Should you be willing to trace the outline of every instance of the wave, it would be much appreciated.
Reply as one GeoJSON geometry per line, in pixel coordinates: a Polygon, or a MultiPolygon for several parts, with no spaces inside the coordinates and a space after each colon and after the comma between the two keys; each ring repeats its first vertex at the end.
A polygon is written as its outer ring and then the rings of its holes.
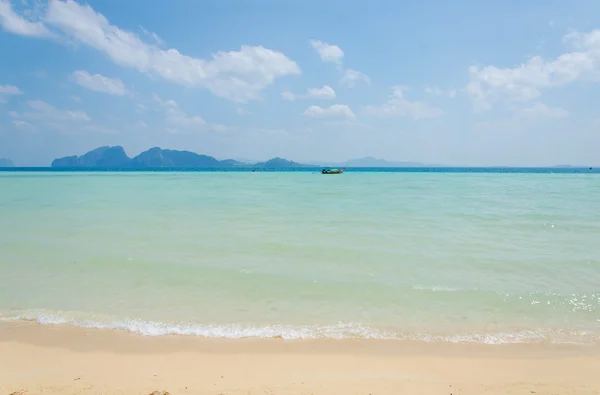
{"type": "Polygon", "coordinates": [[[368,339],[433,342],[495,344],[543,343],[558,344],[600,344],[600,336],[596,333],[588,332],[541,329],[535,330],[520,330],[512,332],[446,334],[412,333],[408,334],[375,328],[358,323],[340,323],[328,325],[289,325],[285,324],[265,325],[225,324],[201,324],[195,323],[148,321],[136,319],[120,319],[84,313],[30,310],[6,315],[0,314],[0,321],[28,321],[46,325],[67,325],[84,328],[95,329],[122,330],[145,336],[154,336],[177,335],[229,339],[256,338],[278,338],[288,340],[315,339],[368,339]]]}
{"type": "Polygon", "coordinates": [[[416,285],[412,286],[413,291],[414,290],[424,291],[441,292],[456,292],[465,291],[466,293],[466,290],[461,290],[456,288],[441,286],[429,286],[416,285]]]}

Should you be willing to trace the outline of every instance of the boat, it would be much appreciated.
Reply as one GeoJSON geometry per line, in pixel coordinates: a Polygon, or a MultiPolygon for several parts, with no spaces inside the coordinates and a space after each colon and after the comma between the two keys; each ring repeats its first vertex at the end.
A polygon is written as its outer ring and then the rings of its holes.
{"type": "Polygon", "coordinates": [[[322,174],[341,174],[344,172],[345,168],[339,169],[335,169],[335,168],[333,169],[324,169],[322,170],[322,174]]]}

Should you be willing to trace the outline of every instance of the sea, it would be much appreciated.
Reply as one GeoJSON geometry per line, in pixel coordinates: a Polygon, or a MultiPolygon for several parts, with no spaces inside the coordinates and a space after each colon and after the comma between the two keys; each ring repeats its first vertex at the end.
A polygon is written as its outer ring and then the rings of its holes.
{"type": "Polygon", "coordinates": [[[292,171],[80,171],[18,170],[0,172],[0,321],[28,320],[48,325],[60,324],[131,331],[148,337],[173,334],[213,338],[376,339],[498,344],[509,343],[600,343],[600,173],[595,169],[509,169],[428,168],[422,169],[348,169],[341,175],[321,175],[317,168],[292,171]]]}

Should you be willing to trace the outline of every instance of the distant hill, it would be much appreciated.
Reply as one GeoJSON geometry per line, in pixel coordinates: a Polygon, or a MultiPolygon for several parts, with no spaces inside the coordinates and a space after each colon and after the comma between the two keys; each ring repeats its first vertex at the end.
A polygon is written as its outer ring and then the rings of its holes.
{"type": "Polygon", "coordinates": [[[253,167],[258,168],[294,168],[307,167],[311,167],[313,166],[298,163],[281,158],[277,157],[267,161],[263,162],[256,163],[253,167]]]}
{"type": "Polygon", "coordinates": [[[155,147],[142,153],[132,159],[132,167],[139,168],[177,167],[194,168],[203,168],[208,167],[212,168],[221,167],[231,167],[238,163],[234,161],[220,161],[210,156],[197,154],[189,151],[182,151],[163,149],[155,147]]]}
{"type": "Polygon", "coordinates": [[[0,167],[14,167],[14,166],[13,162],[9,159],[4,158],[0,158],[0,167]]]}
{"type": "Polygon", "coordinates": [[[53,160],[51,167],[79,167],[92,168],[96,167],[103,168],[123,168],[130,167],[131,163],[131,159],[126,154],[124,150],[121,146],[116,146],[112,147],[104,146],[95,149],[81,156],[69,156],[53,160]]]}
{"type": "Polygon", "coordinates": [[[62,158],[55,159],[50,166],[55,167],[69,167],[100,168],[131,168],[135,169],[154,168],[187,168],[230,167],[243,164],[231,160],[219,161],[210,156],[197,154],[189,151],[182,151],[163,149],[155,147],[141,153],[133,158],[129,158],[121,146],[104,146],[95,149],[81,156],[69,156],[62,158]]]}
{"type": "Polygon", "coordinates": [[[345,166],[350,167],[385,167],[389,168],[394,167],[422,167],[429,166],[418,162],[399,162],[389,161],[372,157],[363,157],[365,158],[352,159],[345,162],[319,163],[315,162],[312,164],[316,165],[330,167],[341,167],[345,166]]]}
{"type": "Polygon", "coordinates": [[[211,156],[198,154],[193,152],[164,149],[155,147],[143,152],[132,158],[128,157],[122,146],[102,146],[80,156],[69,156],[56,159],[50,165],[55,168],[92,168],[139,169],[162,168],[229,168],[240,167],[263,168],[281,168],[304,167],[308,166],[280,158],[275,158],[268,161],[254,164],[249,164],[230,159],[224,160],[218,160],[211,156]]]}
{"type": "Polygon", "coordinates": [[[343,165],[350,167],[422,167],[426,165],[416,162],[397,162],[389,161],[372,157],[366,157],[364,158],[354,159],[346,161],[343,165]]]}

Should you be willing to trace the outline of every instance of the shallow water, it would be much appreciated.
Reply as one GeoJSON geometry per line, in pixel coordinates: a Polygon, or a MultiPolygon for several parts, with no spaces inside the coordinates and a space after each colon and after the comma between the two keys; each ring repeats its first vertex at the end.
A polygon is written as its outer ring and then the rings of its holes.
{"type": "Polygon", "coordinates": [[[594,174],[367,172],[348,172],[340,176],[324,176],[310,172],[168,172],[152,173],[14,172],[0,173],[0,317],[30,319],[45,323],[69,323],[82,326],[123,328],[150,335],[177,333],[216,337],[281,337],[384,338],[487,342],[598,342],[600,338],[600,177],[594,174]]]}

